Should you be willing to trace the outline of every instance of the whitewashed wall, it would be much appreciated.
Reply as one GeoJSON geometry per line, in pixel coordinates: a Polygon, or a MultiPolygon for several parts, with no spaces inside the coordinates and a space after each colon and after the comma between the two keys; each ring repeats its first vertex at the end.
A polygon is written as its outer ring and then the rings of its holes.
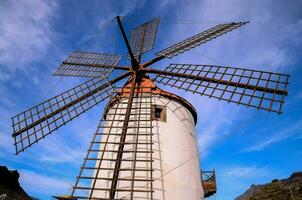
{"type": "MultiPolygon", "coordinates": [[[[160,200],[199,200],[203,199],[203,191],[201,183],[199,162],[197,144],[195,134],[195,126],[193,117],[189,110],[178,102],[170,100],[161,96],[155,96],[151,99],[153,104],[167,106],[167,122],[155,121],[152,122],[153,143],[153,170],[153,191],[153,199],[160,200]]],[[[150,190],[150,185],[145,182],[136,182],[134,189],[145,190],[150,190]]],[[[110,188],[110,181],[102,180],[97,180],[96,185],[97,188],[110,188]]],[[[150,193],[139,192],[141,193],[135,193],[133,199],[151,199],[150,193]]],[[[94,192],[93,197],[109,198],[109,192],[100,190],[94,192]]],[[[150,172],[136,172],[135,177],[143,179],[150,179],[150,172]]],[[[101,170],[97,177],[112,177],[112,171],[101,170]]],[[[116,198],[121,198],[130,199],[129,192],[116,192],[116,198]]],[[[127,189],[131,188],[131,182],[123,181],[119,183],[118,188],[122,188],[127,189]]],[[[128,171],[122,171],[119,178],[131,178],[132,172],[128,171]]],[[[102,167],[114,168],[115,161],[102,162],[102,167]]],[[[136,167],[139,168],[150,168],[150,163],[146,162],[139,162],[136,167]]],[[[122,168],[131,168],[133,163],[131,162],[122,162],[122,168]]],[[[148,154],[138,154],[138,159],[150,159],[148,154]]],[[[150,142],[149,137],[140,136],[140,142],[150,142]]],[[[135,141],[136,136],[127,136],[126,142],[135,141]]],[[[119,142],[119,137],[110,136],[109,141],[119,142]]],[[[129,159],[133,158],[133,154],[123,154],[123,159],[129,159]]],[[[150,129],[141,129],[139,134],[146,133],[150,133],[150,129]]],[[[151,150],[146,145],[144,146],[139,146],[139,150],[151,150]]],[[[120,133],[122,129],[112,129],[110,133],[120,133]]],[[[105,158],[114,158],[113,153],[106,153],[105,158]]],[[[114,113],[114,108],[119,104],[115,104],[107,113],[114,113]]],[[[110,149],[117,150],[118,145],[109,145],[110,149]]],[[[134,147],[130,145],[126,145],[124,150],[130,150],[134,147]]],[[[115,122],[115,126],[122,126],[122,122],[115,122]]],[[[127,133],[137,133],[134,128],[127,133]]],[[[141,107],[149,107],[148,103],[144,103],[141,107]]],[[[106,141],[107,137],[103,136],[101,141],[106,141]]],[[[107,119],[112,119],[112,116],[107,116],[107,119]]],[[[146,119],[146,116],[141,116],[141,119],[146,119]]],[[[127,102],[127,98],[120,102],[127,102]]],[[[126,103],[121,106],[126,107],[126,103]]],[[[138,106],[135,102],[134,107],[138,106]]],[[[105,146],[102,144],[101,149],[105,146]]],[[[130,126],[134,126],[133,122],[130,126]]],[[[120,112],[125,112],[125,109],[120,112]]],[[[141,126],[144,124],[141,121],[141,126]]],[[[98,157],[102,156],[99,153],[98,157]]],[[[105,129],[107,132],[110,130],[105,129]]]]}

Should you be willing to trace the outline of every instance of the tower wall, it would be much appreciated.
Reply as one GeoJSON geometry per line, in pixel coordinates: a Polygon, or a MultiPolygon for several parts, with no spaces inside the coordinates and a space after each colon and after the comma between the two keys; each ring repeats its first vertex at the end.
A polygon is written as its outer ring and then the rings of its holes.
{"type": "MultiPolygon", "coordinates": [[[[156,95],[151,98],[144,98],[143,103],[139,105],[134,99],[133,108],[140,107],[146,108],[146,113],[151,104],[161,106],[166,112],[164,121],[157,119],[152,119],[152,130],[147,128],[140,128],[139,133],[147,136],[140,136],[138,142],[147,144],[152,142],[152,158],[153,162],[152,169],[152,173],[148,172],[140,171],[135,172],[135,179],[154,179],[151,187],[151,182],[135,181],[134,190],[149,191],[153,188],[153,199],[160,200],[168,200],[172,199],[177,200],[199,200],[203,198],[197,144],[195,134],[195,125],[192,113],[184,106],[180,102],[166,98],[160,95],[156,95]],[[152,104],[147,100],[152,98],[152,104]],[[150,136],[152,133],[152,141],[150,136]]],[[[115,121],[113,125],[119,127],[123,125],[123,114],[125,113],[127,104],[127,98],[123,98],[108,109],[107,124],[112,123],[113,117],[115,116],[115,121]],[[125,109],[120,110],[116,110],[117,107],[125,109]],[[121,115],[114,115],[115,112],[121,115]]],[[[113,171],[107,170],[100,170],[98,175],[94,176],[108,178],[108,180],[97,180],[95,184],[95,188],[110,188],[113,171]]],[[[154,117],[150,112],[150,116],[142,114],[130,117],[130,120],[136,120],[141,122],[133,122],[128,125],[133,126],[148,127],[150,124],[143,122],[154,117]]],[[[127,131],[126,143],[136,142],[136,136],[133,135],[138,131],[134,128],[127,131]]],[[[151,194],[148,192],[134,192],[133,199],[151,199],[151,194]]],[[[106,160],[99,166],[99,162],[96,163],[96,167],[107,168],[114,168],[116,161],[106,160]]],[[[94,197],[109,198],[109,192],[105,190],[98,190],[93,192],[94,197]]],[[[120,171],[119,179],[129,179],[133,178],[133,171],[120,171]]],[[[131,181],[118,181],[118,188],[128,190],[131,188],[131,181]]],[[[135,168],[146,169],[151,169],[151,162],[136,162],[135,168]]],[[[102,142],[119,142],[120,136],[110,136],[109,138],[102,136],[102,142]]],[[[129,192],[116,191],[116,199],[123,198],[130,199],[129,192]]],[[[146,153],[138,153],[136,159],[142,160],[151,160],[150,154],[146,153]]],[[[149,152],[151,149],[150,145],[138,145],[137,150],[149,152]]],[[[133,168],[133,162],[122,162],[121,168],[126,169],[133,168]]],[[[109,131],[106,127],[103,132],[117,133],[121,133],[121,128],[111,128],[109,131]]],[[[117,154],[108,152],[103,155],[103,158],[110,158],[114,159],[117,154]]],[[[134,154],[124,153],[122,159],[130,160],[134,158],[134,154]]],[[[118,144],[107,144],[106,149],[117,150],[118,144]]],[[[124,150],[129,151],[135,149],[135,145],[125,145],[124,150]]],[[[100,147],[101,150],[105,148],[103,143],[100,147]]],[[[101,158],[101,152],[97,157],[101,158]]],[[[137,112],[134,108],[133,113],[137,112]]]]}
{"type": "Polygon", "coordinates": [[[155,192],[157,198],[165,200],[173,199],[186,200],[184,199],[199,200],[203,198],[203,192],[201,183],[201,179],[198,152],[195,131],[195,125],[193,117],[189,110],[177,101],[167,99],[163,97],[158,97],[153,99],[153,104],[158,105],[162,105],[167,107],[166,122],[158,121],[153,121],[155,137],[155,142],[154,147],[159,151],[156,151],[155,156],[159,160],[154,165],[159,169],[154,177],[163,177],[154,182],[156,186],[162,189],[155,192]]]}

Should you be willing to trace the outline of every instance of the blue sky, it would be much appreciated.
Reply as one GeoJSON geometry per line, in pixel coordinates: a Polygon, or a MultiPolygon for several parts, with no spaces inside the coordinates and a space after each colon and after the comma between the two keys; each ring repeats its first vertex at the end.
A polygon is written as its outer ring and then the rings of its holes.
{"type": "Polygon", "coordinates": [[[44,199],[51,199],[51,195],[68,193],[78,173],[87,146],[99,120],[104,104],[101,104],[51,135],[19,156],[14,155],[10,117],[85,80],[78,78],[60,78],[51,75],[71,50],[83,50],[126,55],[126,51],[122,42],[120,33],[117,34],[116,45],[112,46],[114,29],[116,24],[111,21],[116,15],[127,16],[123,22],[127,31],[139,24],[160,15],[161,21],[155,49],[146,55],[144,59],[152,58],[153,54],[173,43],[220,23],[235,21],[250,21],[251,23],[191,51],[169,60],[162,61],[153,67],[162,68],[171,63],[187,63],[225,65],[281,72],[290,74],[289,95],[281,115],[230,104],[164,87],[161,87],[184,97],[192,103],[198,112],[197,137],[200,153],[200,162],[203,170],[215,169],[217,174],[218,192],[212,199],[223,200],[232,199],[242,193],[252,184],[263,184],[275,178],[285,178],[295,171],[301,171],[302,165],[302,114],[302,78],[302,60],[301,56],[302,32],[302,2],[298,0],[286,1],[261,0],[249,1],[233,0],[175,1],[171,0],[151,1],[138,0],[124,1],[41,1],[34,0],[9,1],[0,1],[0,164],[19,171],[21,175],[21,184],[30,195],[44,199]],[[188,25],[181,22],[195,19],[198,23],[188,25]]]}

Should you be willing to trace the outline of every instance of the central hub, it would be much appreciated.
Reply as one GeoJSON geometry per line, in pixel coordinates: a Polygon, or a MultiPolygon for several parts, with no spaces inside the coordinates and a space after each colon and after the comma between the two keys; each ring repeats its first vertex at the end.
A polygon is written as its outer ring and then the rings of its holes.
{"type": "Polygon", "coordinates": [[[136,59],[131,59],[131,63],[133,70],[137,71],[140,67],[140,66],[136,59]]]}

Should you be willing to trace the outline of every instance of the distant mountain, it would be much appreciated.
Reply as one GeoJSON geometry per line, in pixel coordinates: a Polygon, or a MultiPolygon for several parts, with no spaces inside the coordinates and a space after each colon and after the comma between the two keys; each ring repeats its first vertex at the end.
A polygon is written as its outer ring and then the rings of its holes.
{"type": "Polygon", "coordinates": [[[297,172],[292,174],[289,178],[281,180],[277,180],[277,179],[274,180],[270,183],[263,185],[252,185],[246,192],[235,199],[236,200],[302,200],[302,172],[297,172]]]}
{"type": "Polygon", "coordinates": [[[19,183],[19,174],[16,170],[12,171],[8,170],[8,168],[4,166],[0,166],[0,195],[4,196],[7,195],[6,200],[32,200],[32,199],[22,188],[19,183]]]}

